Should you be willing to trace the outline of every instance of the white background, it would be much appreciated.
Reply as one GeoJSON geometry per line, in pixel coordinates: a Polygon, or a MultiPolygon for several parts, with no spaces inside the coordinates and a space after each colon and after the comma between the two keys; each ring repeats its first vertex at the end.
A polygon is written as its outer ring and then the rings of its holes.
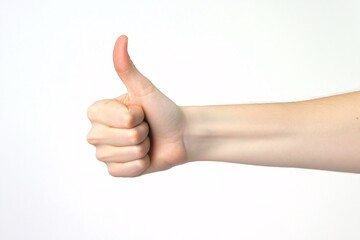
{"type": "Polygon", "coordinates": [[[129,51],[136,66],[167,95],[180,105],[193,105],[292,101],[358,90],[360,85],[360,1],[326,0],[296,1],[267,0],[229,1],[148,1],[144,0],[80,1],[1,0],[0,5],[0,239],[182,239],[360,239],[360,175],[311,170],[261,167],[209,162],[191,163],[163,172],[132,179],[114,178],[108,175],[105,165],[95,159],[94,148],[86,143],[86,135],[90,128],[85,109],[95,100],[114,97],[124,93],[125,89],[112,67],[112,47],[119,34],[129,35],[129,51]]]}

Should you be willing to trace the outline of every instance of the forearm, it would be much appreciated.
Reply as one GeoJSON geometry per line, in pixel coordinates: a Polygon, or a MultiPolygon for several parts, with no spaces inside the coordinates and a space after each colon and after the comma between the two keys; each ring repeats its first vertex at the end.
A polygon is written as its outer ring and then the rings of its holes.
{"type": "Polygon", "coordinates": [[[203,160],[210,161],[221,161],[260,165],[309,168],[339,171],[360,172],[360,92],[300,102],[267,104],[252,104],[217,106],[183,107],[187,122],[187,128],[185,132],[185,143],[189,161],[203,160]]]}

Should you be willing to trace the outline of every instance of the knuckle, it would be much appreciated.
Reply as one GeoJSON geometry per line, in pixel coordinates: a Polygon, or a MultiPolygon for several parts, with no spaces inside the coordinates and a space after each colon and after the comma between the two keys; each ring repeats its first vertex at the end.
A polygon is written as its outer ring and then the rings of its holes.
{"type": "Polygon", "coordinates": [[[118,170],[114,165],[108,165],[108,171],[109,175],[111,175],[113,177],[121,177],[121,175],[118,170]]]}
{"type": "Polygon", "coordinates": [[[104,133],[105,128],[101,125],[100,124],[92,123],[92,125],[91,129],[88,133],[87,135],[87,139],[88,143],[92,144],[93,145],[98,145],[104,142],[105,138],[104,136],[105,132],[104,133]]]}
{"type": "Polygon", "coordinates": [[[87,116],[90,121],[94,119],[94,117],[96,114],[96,108],[95,103],[91,105],[90,105],[87,110],[87,116]]]}
{"type": "Polygon", "coordinates": [[[145,137],[148,136],[149,130],[149,128],[146,122],[144,122],[139,126],[130,130],[129,135],[129,140],[132,145],[136,145],[139,144],[144,141],[145,137]]]}
{"type": "Polygon", "coordinates": [[[145,131],[146,135],[149,133],[149,124],[148,126],[147,122],[144,121],[142,126],[144,129],[144,133],[145,131]]]}
{"type": "Polygon", "coordinates": [[[141,158],[142,158],[147,155],[148,152],[150,147],[148,143],[148,141],[144,141],[144,142],[135,146],[134,145],[134,150],[136,158],[140,159],[141,158]]]}
{"type": "Polygon", "coordinates": [[[136,177],[140,176],[144,172],[147,167],[147,163],[145,161],[141,160],[137,161],[135,161],[133,165],[133,172],[131,174],[132,177],[136,177]]]}
{"type": "Polygon", "coordinates": [[[131,144],[135,145],[140,143],[142,139],[140,138],[142,137],[140,132],[138,131],[140,130],[134,129],[130,131],[129,134],[129,140],[131,144]]]}
{"type": "Polygon", "coordinates": [[[109,152],[105,150],[102,148],[97,148],[96,151],[96,158],[101,161],[106,162],[109,160],[110,156],[109,152]]]}
{"type": "Polygon", "coordinates": [[[112,100],[106,99],[102,99],[104,100],[100,100],[96,101],[88,107],[87,112],[87,116],[91,122],[93,120],[100,114],[100,111],[102,108],[103,107],[111,101],[112,100]]]}
{"type": "Polygon", "coordinates": [[[96,136],[93,132],[89,132],[87,136],[87,142],[92,145],[94,145],[99,144],[100,140],[100,138],[96,136]]]}
{"type": "Polygon", "coordinates": [[[129,128],[133,127],[135,122],[135,118],[132,114],[128,113],[124,113],[122,116],[122,121],[123,125],[127,128],[129,128]]]}

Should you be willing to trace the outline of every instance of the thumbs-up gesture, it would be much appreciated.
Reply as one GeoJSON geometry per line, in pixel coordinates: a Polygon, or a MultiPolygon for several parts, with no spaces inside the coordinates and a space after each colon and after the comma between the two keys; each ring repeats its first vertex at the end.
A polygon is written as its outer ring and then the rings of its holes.
{"type": "Polygon", "coordinates": [[[154,86],[151,81],[141,74],[134,65],[131,60],[127,51],[128,38],[125,36],[120,36],[117,40],[114,47],[113,56],[114,65],[117,73],[129,92],[114,99],[109,99],[97,101],[88,108],[88,117],[92,124],[92,127],[87,137],[89,143],[96,147],[96,157],[101,161],[107,164],[109,173],[113,176],[132,177],[141,175],[147,173],[169,169],[169,168],[186,162],[186,153],[184,141],[184,133],[186,125],[185,117],[183,111],[174,103],[154,86]]]}

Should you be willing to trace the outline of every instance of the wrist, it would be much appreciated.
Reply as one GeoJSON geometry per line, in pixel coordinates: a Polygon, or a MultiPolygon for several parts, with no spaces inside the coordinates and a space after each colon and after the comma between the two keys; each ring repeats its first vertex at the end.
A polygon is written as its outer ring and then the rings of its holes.
{"type": "Polygon", "coordinates": [[[183,140],[186,151],[187,158],[187,162],[195,161],[196,157],[195,158],[197,148],[196,144],[199,143],[199,139],[196,138],[196,129],[197,131],[196,124],[198,116],[200,113],[196,111],[195,107],[189,106],[185,106],[181,108],[185,116],[186,125],[184,131],[183,136],[183,140]]]}
{"type": "MultiPolygon", "coordinates": [[[[285,155],[289,147],[291,147],[292,141],[288,141],[294,136],[292,121],[293,115],[289,111],[288,104],[255,104],[247,105],[242,105],[206,106],[184,107],[182,109],[186,118],[186,127],[184,133],[184,143],[187,154],[187,162],[200,160],[211,161],[220,161],[250,164],[273,165],[274,158],[285,159],[285,155]]],[[[283,162],[284,166],[290,162],[283,162]]]]}

